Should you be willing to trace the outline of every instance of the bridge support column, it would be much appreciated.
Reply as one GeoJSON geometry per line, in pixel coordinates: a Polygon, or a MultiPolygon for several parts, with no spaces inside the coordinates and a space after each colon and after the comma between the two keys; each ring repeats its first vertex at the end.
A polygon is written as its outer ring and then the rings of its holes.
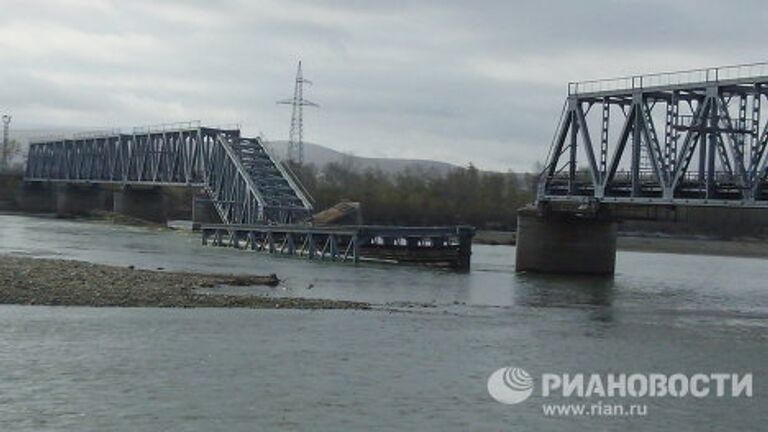
{"type": "Polygon", "coordinates": [[[518,223],[516,255],[516,271],[529,271],[547,273],[592,274],[613,274],[615,266],[616,240],[616,222],[594,218],[582,218],[568,213],[556,213],[543,216],[534,208],[525,208],[518,211],[518,223]]]}
{"type": "Polygon", "coordinates": [[[0,210],[15,210],[17,207],[17,200],[18,190],[22,181],[21,175],[9,174],[0,174],[0,210]]]}
{"type": "Polygon", "coordinates": [[[132,217],[149,221],[163,223],[167,222],[167,197],[161,187],[139,187],[127,186],[119,190],[116,190],[114,194],[114,211],[132,217]]]}
{"type": "Polygon", "coordinates": [[[17,189],[16,198],[16,203],[19,210],[29,212],[38,213],[55,213],[57,206],[56,192],[54,186],[49,183],[35,182],[22,182],[17,189]]]}
{"type": "Polygon", "coordinates": [[[193,230],[199,230],[202,224],[218,224],[222,222],[211,200],[205,194],[195,194],[193,198],[192,221],[193,219],[193,230]]]}
{"type": "Polygon", "coordinates": [[[88,215],[95,210],[106,210],[110,208],[109,202],[110,192],[97,185],[77,185],[68,184],[64,185],[59,185],[56,190],[56,213],[58,217],[72,217],[88,215]]]}

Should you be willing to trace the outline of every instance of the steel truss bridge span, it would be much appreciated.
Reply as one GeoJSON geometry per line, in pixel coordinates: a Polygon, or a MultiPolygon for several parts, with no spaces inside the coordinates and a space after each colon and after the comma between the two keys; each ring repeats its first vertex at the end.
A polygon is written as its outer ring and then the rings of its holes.
{"type": "Polygon", "coordinates": [[[459,270],[468,270],[470,266],[471,245],[475,230],[470,226],[436,227],[369,226],[362,225],[346,226],[314,226],[276,225],[238,226],[213,224],[201,226],[203,245],[209,244],[264,252],[272,254],[300,257],[307,259],[357,263],[361,261],[428,265],[453,268],[459,270]]]}
{"type": "Polygon", "coordinates": [[[177,186],[200,187],[206,191],[222,221],[227,224],[299,223],[307,219],[313,208],[310,197],[290,171],[271,154],[259,138],[242,138],[239,130],[198,127],[182,127],[166,130],[136,130],[131,134],[114,132],[75,136],[71,138],[31,142],[24,181],[97,184],[113,184],[125,186],[177,186]]]}
{"type": "Polygon", "coordinates": [[[768,207],[768,156],[766,150],[768,131],[762,110],[768,96],[768,63],[756,64],[572,83],[545,167],[540,178],[537,196],[538,202],[587,202],[629,204],[658,204],[699,206],[768,207]]]}

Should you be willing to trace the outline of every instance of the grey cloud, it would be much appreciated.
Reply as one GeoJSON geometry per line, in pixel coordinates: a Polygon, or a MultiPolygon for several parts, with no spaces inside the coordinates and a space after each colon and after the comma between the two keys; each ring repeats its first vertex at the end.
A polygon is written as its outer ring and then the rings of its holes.
{"type": "Polygon", "coordinates": [[[0,74],[6,84],[0,88],[0,109],[13,112],[16,125],[123,126],[187,119],[243,123],[247,133],[265,132],[271,138],[284,139],[288,129],[289,110],[274,101],[290,96],[296,61],[303,58],[306,75],[316,82],[306,93],[323,108],[306,112],[306,139],[360,155],[438,157],[461,165],[473,161],[485,169],[526,170],[546,154],[569,79],[602,77],[608,64],[613,74],[670,69],[690,60],[700,66],[761,59],[762,26],[768,16],[768,10],[758,1],[741,2],[738,7],[721,1],[460,1],[456,0],[380,1],[346,0],[296,1],[120,1],[88,2],[48,0],[33,9],[20,2],[6,6],[0,18],[0,47],[4,49],[0,74]],[[63,28],[76,32],[71,40],[49,40],[23,30],[63,28]],[[47,79],[58,74],[71,80],[47,79]],[[92,54],[96,41],[101,57],[92,54]],[[148,41],[127,44],[122,39],[148,41]],[[733,26],[723,26],[723,17],[733,26]]]}

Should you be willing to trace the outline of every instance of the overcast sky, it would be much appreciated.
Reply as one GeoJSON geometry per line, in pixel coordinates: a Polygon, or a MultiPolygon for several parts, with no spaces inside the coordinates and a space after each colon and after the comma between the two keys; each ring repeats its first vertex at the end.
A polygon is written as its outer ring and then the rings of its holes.
{"type": "Polygon", "coordinates": [[[305,111],[305,140],[362,156],[428,158],[498,170],[526,170],[545,157],[565,95],[568,81],[638,73],[768,60],[764,47],[768,9],[763,1],[600,1],[472,1],[426,0],[216,1],[0,0],[0,111],[13,113],[14,128],[67,127],[98,128],[123,127],[198,119],[209,124],[240,123],[247,135],[265,134],[269,139],[287,139],[291,109],[274,101],[291,96],[297,60],[303,60],[306,77],[315,82],[304,95],[323,107],[305,111]]]}

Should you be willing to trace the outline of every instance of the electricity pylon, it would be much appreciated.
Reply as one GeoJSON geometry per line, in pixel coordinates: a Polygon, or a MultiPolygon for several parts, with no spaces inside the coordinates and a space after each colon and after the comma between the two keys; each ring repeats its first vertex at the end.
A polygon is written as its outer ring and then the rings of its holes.
{"type": "Polygon", "coordinates": [[[0,171],[5,171],[8,167],[8,160],[10,151],[9,132],[9,125],[11,121],[11,115],[2,115],[3,129],[3,139],[1,156],[0,165],[0,171]]]}
{"type": "Polygon", "coordinates": [[[303,106],[319,107],[319,105],[303,98],[303,87],[305,83],[310,85],[313,83],[303,77],[301,60],[299,61],[296,75],[295,84],[294,95],[292,99],[287,99],[276,102],[279,104],[292,105],[292,113],[287,156],[289,160],[300,165],[304,163],[303,128],[303,106]]]}

